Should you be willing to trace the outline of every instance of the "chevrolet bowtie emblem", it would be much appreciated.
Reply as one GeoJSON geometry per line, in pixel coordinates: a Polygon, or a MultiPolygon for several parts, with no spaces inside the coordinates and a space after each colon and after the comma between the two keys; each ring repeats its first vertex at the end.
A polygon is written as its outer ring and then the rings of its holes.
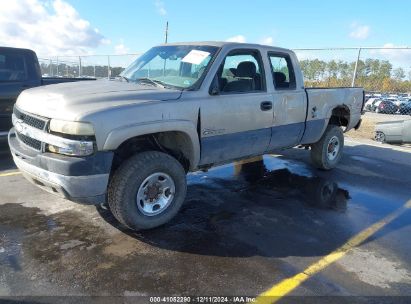
{"type": "Polygon", "coordinates": [[[16,120],[14,126],[17,132],[22,133],[24,129],[23,121],[21,120],[16,120]]]}

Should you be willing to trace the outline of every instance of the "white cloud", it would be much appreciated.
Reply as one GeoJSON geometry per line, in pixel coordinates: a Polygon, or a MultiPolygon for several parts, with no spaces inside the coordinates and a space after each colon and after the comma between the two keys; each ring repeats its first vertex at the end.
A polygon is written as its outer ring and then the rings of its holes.
{"type": "MultiPolygon", "coordinates": [[[[245,43],[247,42],[247,38],[243,35],[237,35],[226,39],[225,41],[230,42],[245,43]]],[[[274,40],[273,37],[269,36],[266,36],[259,40],[258,41],[257,43],[265,45],[273,45],[274,40]]],[[[253,43],[255,42],[250,42],[253,43]]]]}
{"type": "Polygon", "coordinates": [[[86,20],[81,18],[79,14],[73,6],[62,0],[54,0],[51,2],[46,2],[39,0],[13,0],[2,6],[0,13],[0,45],[31,48],[41,55],[54,55],[87,54],[92,53],[91,49],[95,48],[101,45],[111,43],[103,35],[86,20]]]}
{"type": "Polygon", "coordinates": [[[265,45],[273,45],[273,41],[274,41],[273,37],[269,36],[267,37],[266,37],[260,40],[259,43],[265,45]]]}
{"type": "Polygon", "coordinates": [[[155,0],[155,2],[154,3],[158,13],[163,16],[167,15],[167,10],[166,10],[164,2],[163,2],[159,0],[155,0]]]}
{"type": "Polygon", "coordinates": [[[355,22],[351,24],[351,31],[349,35],[351,38],[356,39],[363,40],[369,37],[370,27],[367,25],[363,25],[356,22],[355,22]]]}
{"type": "Polygon", "coordinates": [[[392,43],[386,43],[380,51],[380,54],[382,54],[392,59],[402,59],[406,58],[410,59],[411,55],[411,49],[406,49],[405,50],[406,46],[397,46],[392,43]]]}
{"type": "Polygon", "coordinates": [[[314,51],[304,51],[294,50],[297,57],[299,61],[304,60],[310,60],[319,59],[318,53],[314,51]]]}
{"type": "Polygon", "coordinates": [[[245,36],[241,35],[238,35],[231,37],[225,40],[228,42],[234,42],[245,43],[246,41],[246,40],[245,36]]]}
{"type": "MultiPolygon", "coordinates": [[[[388,60],[396,67],[402,67],[407,69],[411,68],[410,61],[411,63],[411,50],[405,46],[395,45],[392,43],[387,43],[380,49],[373,49],[369,51],[368,57],[375,58],[383,60],[388,60]]],[[[363,56],[367,56],[366,54],[363,56]]]]}
{"type": "Polygon", "coordinates": [[[123,44],[121,44],[123,43],[119,44],[114,47],[115,51],[115,54],[120,55],[128,54],[130,51],[130,49],[123,44]]]}
{"type": "Polygon", "coordinates": [[[114,46],[114,48],[115,54],[120,55],[122,55],[130,53],[130,49],[127,47],[125,45],[123,41],[120,42],[120,43],[114,46]]]}

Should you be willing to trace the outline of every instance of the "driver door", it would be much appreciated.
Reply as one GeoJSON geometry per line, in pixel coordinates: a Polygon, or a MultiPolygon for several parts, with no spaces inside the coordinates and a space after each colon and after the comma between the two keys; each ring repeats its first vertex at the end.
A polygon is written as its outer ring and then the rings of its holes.
{"type": "Polygon", "coordinates": [[[252,49],[241,49],[229,52],[218,71],[215,78],[214,84],[218,86],[218,90],[210,90],[210,95],[201,102],[201,154],[200,165],[214,164],[227,162],[245,157],[263,154],[267,148],[270,140],[273,115],[273,96],[267,92],[263,61],[259,51],[252,49]]]}

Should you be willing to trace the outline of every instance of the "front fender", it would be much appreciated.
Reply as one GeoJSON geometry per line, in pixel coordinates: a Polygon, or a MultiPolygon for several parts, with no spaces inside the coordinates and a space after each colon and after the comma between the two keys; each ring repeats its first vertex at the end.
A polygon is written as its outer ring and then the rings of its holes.
{"type": "Polygon", "coordinates": [[[159,121],[154,121],[129,125],[114,129],[109,133],[103,146],[103,150],[116,150],[122,143],[131,138],[139,136],[162,132],[173,131],[185,133],[190,139],[192,152],[190,154],[190,169],[195,169],[198,165],[200,157],[200,145],[196,125],[192,122],[188,120],[161,120],[159,121]]]}

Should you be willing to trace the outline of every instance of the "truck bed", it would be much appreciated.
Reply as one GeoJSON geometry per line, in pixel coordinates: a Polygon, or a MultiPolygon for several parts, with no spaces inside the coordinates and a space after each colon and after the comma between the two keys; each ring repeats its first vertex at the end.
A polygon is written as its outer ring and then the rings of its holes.
{"type": "Polygon", "coordinates": [[[355,127],[358,123],[361,117],[361,114],[364,103],[364,89],[359,87],[334,87],[332,88],[306,88],[307,102],[308,107],[307,110],[306,129],[302,140],[302,144],[308,144],[318,141],[327,125],[328,120],[332,117],[333,111],[337,106],[340,111],[346,111],[347,126],[345,132],[355,127]]]}

